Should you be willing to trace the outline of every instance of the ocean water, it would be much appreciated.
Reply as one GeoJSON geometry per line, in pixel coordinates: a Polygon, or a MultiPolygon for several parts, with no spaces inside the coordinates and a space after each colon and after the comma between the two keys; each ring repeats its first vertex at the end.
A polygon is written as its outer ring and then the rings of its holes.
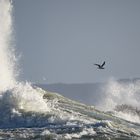
{"type": "Polygon", "coordinates": [[[60,140],[81,139],[86,140],[93,139],[97,140],[108,139],[127,139],[125,140],[134,139],[140,139],[140,119],[139,100],[140,82],[139,80],[135,82],[133,81],[129,83],[121,83],[114,80],[110,80],[106,86],[102,87],[104,92],[103,96],[97,106],[89,106],[69,99],[57,93],[50,92],[42,89],[36,86],[32,85],[28,82],[17,81],[17,60],[15,56],[14,45],[13,25],[12,2],[11,0],[0,0],[0,58],[1,56],[0,63],[0,139],[13,140],[18,139],[16,140],[25,139],[60,140]]]}
{"type": "Polygon", "coordinates": [[[60,139],[58,140],[67,139],[139,139],[140,135],[140,131],[139,114],[138,110],[129,106],[120,106],[115,110],[104,112],[106,111],[101,111],[97,110],[94,106],[88,106],[84,104],[71,100],[60,95],[60,94],[42,90],[42,89],[37,87],[33,87],[28,83],[15,86],[14,88],[2,93],[0,100],[0,112],[1,116],[0,121],[0,134],[1,138],[8,139],[53,139],[60,139]]]}

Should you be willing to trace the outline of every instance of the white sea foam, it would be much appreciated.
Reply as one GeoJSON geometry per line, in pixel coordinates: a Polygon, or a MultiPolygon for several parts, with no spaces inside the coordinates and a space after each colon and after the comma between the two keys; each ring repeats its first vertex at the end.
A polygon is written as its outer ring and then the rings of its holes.
{"type": "Polygon", "coordinates": [[[45,112],[49,110],[49,107],[48,109],[47,105],[43,99],[43,94],[38,91],[38,90],[33,88],[27,81],[27,83],[23,83],[16,81],[17,71],[15,62],[17,61],[13,49],[14,42],[13,41],[14,36],[13,33],[13,25],[12,8],[13,8],[11,0],[0,0],[0,96],[1,94],[0,103],[2,105],[12,105],[10,106],[16,109],[14,110],[22,109],[26,111],[43,112],[45,112]]]}
{"type": "Polygon", "coordinates": [[[140,108],[140,101],[139,103],[140,95],[140,82],[139,80],[136,82],[119,82],[113,79],[111,79],[103,89],[103,93],[102,98],[99,105],[98,106],[99,109],[107,111],[114,110],[117,105],[121,105],[124,104],[129,105],[140,108]]]}
{"type": "Polygon", "coordinates": [[[139,103],[140,97],[140,80],[136,79],[138,80],[120,81],[118,81],[113,78],[112,77],[104,87],[103,87],[101,100],[97,106],[98,109],[105,111],[113,111],[115,116],[119,117],[132,122],[139,123],[140,123],[140,116],[139,112],[140,108],[140,101],[139,103]]]}
{"type": "Polygon", "coordinates": [[[130,121],[136,123],[140,123],[140,117],[138,115],[130,113],[122,112],[115,112],[115,116],[122,118],[125,120],[130,121]]]}
{"type": "Polygon", "coordinates": [[[15,64],[16,59],[15,58],[14,52],[12,47],[13,43],[13,38],[12,31],[13,33],[12,18],[12,5],[10,1],[8,0],[0,0],[0,92],[3,91],[8,90],[6,89],[12,88],[15,84],[15,79],[16,75],[15,70],[16,69],[15,64]]]}
{"type": "Polygon", "coordinates": [[[96,133],[93,128],[84,128],[81,132],[74,134],[73,133],[69,134],[65,134],[64,138],[67,139],[75,139],[73,138],[77,139],[81,138],[83,136],[92,136],[96,135],[96,133]]]}

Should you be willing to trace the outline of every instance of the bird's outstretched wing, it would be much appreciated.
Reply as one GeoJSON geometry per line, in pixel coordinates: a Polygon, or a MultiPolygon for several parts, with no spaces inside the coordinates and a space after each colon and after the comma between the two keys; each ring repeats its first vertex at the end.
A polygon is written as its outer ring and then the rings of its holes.
{"type": "Polygon", "coordinates": [[[105,60],[101,66],[102,68],[105,64],[105,60]]]}
{"type": "Polygon", "coordinates": [[[99,67],[101,66],[98,64],[93,64],[95,65],[99,67]]]}

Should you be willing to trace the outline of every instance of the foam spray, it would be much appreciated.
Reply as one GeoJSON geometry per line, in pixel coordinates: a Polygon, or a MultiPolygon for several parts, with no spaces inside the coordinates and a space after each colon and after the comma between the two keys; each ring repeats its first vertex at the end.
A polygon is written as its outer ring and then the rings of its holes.
{"type": "Polygon", "coordinates": [[[12,2],[11,0],[0,0],[0,108],[2,109],[2,113],[5,106],[5,105],[12,109],[17,110],[31,111],[38,112],[46,112],[50,109],[47,107],[47,103],[43,100],[43,89],[42,91],[34,88],[28,83],[20,82],[16,80],[17,73],[16,66],[16,58],[14,54],[13,47],[14,49],[13,34],[13,22],[12,11],[13,7],[12,2]]]}
{"type": "Polygon", "coordinates": [[[2,92],[13,87],[15,84],[15,59],[16,61],[13,51],[14,53],[12,46],[13,37],[12,34],[13,29],[12,26],[12,5],[10,1],[8,0],[0,0],[0,92],[2,92]]]}

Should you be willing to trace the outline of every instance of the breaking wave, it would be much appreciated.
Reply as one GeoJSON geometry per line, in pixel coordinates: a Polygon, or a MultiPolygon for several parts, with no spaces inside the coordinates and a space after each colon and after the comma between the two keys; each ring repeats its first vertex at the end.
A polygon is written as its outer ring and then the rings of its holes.
{"type": "Polygon", "coordinates": [[[139,122],[140,124],[140,101],[139,103],[140,97],[140,81],[139,79],[135,79],[119,80],[112,79],[103,87],[102,92],[102,98],[100,102],[97,106],[100,110],[107,111],[115,111],[115,114],[118,116],[130,121],[135,122],[139,122]]]}
{"type": "Polygon", "coordinates": [[[5,125],[4,123],[8,123],[10,121],[10,117],[14,114],[20,114],[22,109],[25,112],[37,112],[41,113],[50,111],[47,105],[47,104],[43,99],[43,94],[41,93],[36,89],[31,86],[29,82],[25,83],[17,81],[18,72],[17,67],[17,60],[15,56],[14,45],[13,24],[12,10],[13,8],[12,1],[10,0],[0,0],[0,51],[0,105],[1,121],[0,125],[2,126],[2,124],[5,125]]]}

